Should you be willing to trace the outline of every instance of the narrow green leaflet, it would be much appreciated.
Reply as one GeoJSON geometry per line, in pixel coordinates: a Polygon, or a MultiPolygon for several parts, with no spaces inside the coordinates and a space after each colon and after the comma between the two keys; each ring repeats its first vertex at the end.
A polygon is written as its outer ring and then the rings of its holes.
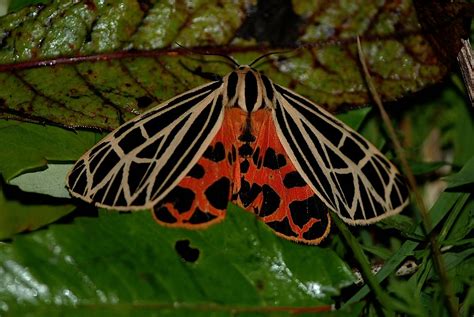
{"type": "Polygon", "coordinates": [[[471,157],[462,168],[458,173],[445,177],[445,181],[449,182],[448,183],[448,188],[453,188],[466,185],[470,185],[474,184],[474,157],[471,157]]]}
{"type": "Polygon", "coordinates": [[[123,308],[129,315],[144,309],[156,311],[179,310],[232,313],[252,309],[264,311],[273,307],[312,308],[332,304],[330,297],[339,293],[339,288],[353,283],[353,276],[350,270],[331,250],[292,243],[277,237],[253,215],[235,208],[231,208],[225,221],[206,230],[193,231],[167,228],[156,224],[147,211],[130,214],[104,214],[97,218],[79,218],[71,225],[53,225],[46,231],[40,231],[27,236],[17,236],[11,245],[3,245],[0,254],[0,310],[11,315],[20,315],[25,312],[40,311],[46,315],[65,309],[74,309],[79,314],[91,314],[98,308],[104,313],[112,314],[123,308]]]}

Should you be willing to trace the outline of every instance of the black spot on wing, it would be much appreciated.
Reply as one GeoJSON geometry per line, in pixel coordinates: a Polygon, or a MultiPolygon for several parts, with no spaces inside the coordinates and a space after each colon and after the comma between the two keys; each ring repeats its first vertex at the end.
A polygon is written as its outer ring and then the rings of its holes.
{"type": "Polygon", "coordinates": [[[101,202],[107,205],[116,206],[126,206],[127,204],[125,200],[121,201],[116,200],[117,196],[121,193],[123,197],[123,190],[121,187],[123,180],[123,166],[115,175],[111,183],[107,186],[104,186],[108,188],[106,195],[102,200],[101,202]]]}
{"type": "Polygon", "coordinates": [[[345,197],[347,205],[350,206],[354,197],[355,191],[354,182],[354,178],[352,174],[353,173],[349,173],[343,174],[336,173],[334,174],[337,180],[337,184],[338,184],[342,191],[343,197],[345,197]]]}
{"type": "Polygon", "coordinates": [[[268,148],[265,153],[263,161],[263,166],[273,170],[276,170],[286,165],[286,159],[284,155],[280,154],[277,155],[274,149],[272,148],[268,148]]]}
{"type": "Polygon", "coordinates": [[[120,137],[123,133],[130,129],[131,129],[135,122],[133,121],[129,121],[118,128],[113,134],[115,138],[116,138],[120,137]]]}
{"type": "Polygon", "coordinates": [[[149,175],[153,169],[153,164],[145,163],[140,163],[132,162],[130,165],[128,181],[128,184],[130,189],[130,193],[133,195],[136,191],[139,186],[144,180],[147,174],[149,175]]]}
{"type": "Polygon", "coordinates": [[[377,161],[381,162],[385,167],[386,169],[390,170],[391,167],[390,164],[386,158],[379,154],[378,154],[373,155],[377,158],[377,161]]]}
{"type": "Polygon", "coordinates": [[[393,206],[396,207],[402,205],[403,201],[402,201],[401,197],[405,198],[405,196],[402,196],[399,191],[399,190],[403,188],[406,186],[401,186],[403,187],[393,187],[393,188],[390,194],[390,199],[392,203],[393,206]],[[396,189],[400,189],[398,190],[396,189]]]}
{"type": "Polygon", "coordinates": [[[270,215],[274,213],[279,208],[281,200],[280,196],[269,186],[265,184],[262,188],[263,199],[261,208],[259,212],[259,216],[262,217],[270,215]]]}
{"type": "Polygon", "coordinates": [[[240,146],[238,150],[239,154],[239,156],[244,157],[248,157],[252,155],[253,151],[252,147],[249,144],[245,143],[240,146]]]}
{"type": "Polygon", "coordinates": [[[290,172],[285,175],[283,181],[284,186],[289,189],[289,188],[302,187],[307,185],[303,178],[301,176],[297,171],[292,171],[294,172],[290,172]]]}
{"type": "Polygon", "coordinates": [[[348,166],[340,157],[340,156],[335,153],[331,148],[327,147],[326,146],[326,151],[328,156],[329,162],[333,169],[334,168],[338,169],[341,168],[347,168],[348,166]]]}
{"type": "Polygon", "coordinates": [[[395,183],[398,188],[399,189],[402,201],[402,203],[406,201],[408,199],[409,195],[409,190],[406,183],[405,179],[402,175],[398,174],[395,177],[395,183]]]}
{"type": "Polygon", "coordinates": [[[388,184],[390,179],[390,176],[388,171],[387,170],[377,157],[373,157],[372,160],[372,161],[376,168],[380,173],[381,177],[382,175],[383,182],[384,184],[388,184]]]}
{"type": "MultiPolygon", "coordinates": [[[[348,209],[344,207],[346,203],[341,197],[337,197],[339,205],[340,206],[338,210],[339,213],[342,218],[351,219],[352,219],[351,214],[350,216],[349,211],[348,209]]],[[[350,204],[349,207],[351,206],[350,204]]],[[[356,203],[357,205],[357,202],[356,203]]]]}
{"type": "Polygon", "coordinates": [[[256,166],[260,157],[260,147],[257,147],[254,152],[252,156],[252,157],[253,162],[256,166]]]}
{"type": "Polygon", "coordinates": [[[240,163],[240,172],[244,174],[248,172],[250,165],[249,161],[246,159],[244,160],[240,163]]]}
{"type": "Polygon", "coordinates": [[[239,197],[244,207],[246,207],[250,205],[257,197],[261,192],[262,191],[262,187],[255,183],[250,186],[250,183],[248,182],[243,178],[241,180],[241,187],[239,193],[239,197]]]}
{"type": "Polygon", "coordinates": [[[124,195],[124,191],[122,190],[120,190],[119,194],[116,200],[116,206],[128,206],[127,202],[124,195]]]}
{"type": "Polygon", "coordinates": [[[162,201],[163,204],[167,203],[171,203],[174,207],[179,213],[183,213],[189,211],[192,205],[195,198],[195,195],[193,191],[187,188],[176,186],[162,201]]]}
{"type": "Polygon", "coordinates": [[[289,204],[290,211],[293,222],[301,228],[313,218],[319,219],[325,215],[325,211],[327,208],[318,197],[314,195],[302,201],[294,201],[289,204]]]}
{"type": "Polygon", "coordinates": [[[350,135],[361,144],[364,148],[368,149],[369,147],[368,141],[363,138],[362,136],[355,132],[350,131],[350,135]]]}
{"type": "Polygon", "coordinates": [[[84,165],[84,161],[82,160],[78,162],[77,162],[74,168],[74,169],[69,176],[68,180],[68,184],[70,188],[72,191],[81,195],[84,195],[85,190],[87,185],[87,181],[86,172],[83,166],[84,165]],[[78,169],[77,166],[81,166],[78,169]]]}
{"type": "Polygon", "coordinates": [[[171,224],[176,223],[177,220],[176,219],[170,212],[167,207],[162,206],[158,206],[160,207],[155,207],[153,210],[154,215],[156,219],[164,223],[171,224]]]}
{"type": "Polygon", "coordinates": [[[365,153],[353,140],[349,138],[345,138],[343,145],[340,148],[341,152],[354,162],[356,164],[357,164],[365,157],[365,153]]]}
{"type": "Polygon", "coordinates": [[[163,137],[159,138],[143,148],[140,152],[137,153],[137,157],[142,158],[146,158],[150,159],[157,158],[158,150],[163,140],[163,137]]]}
{"type": "Polygon", "coordinates": [[[205,171],[201,164],[200,166],[198,163],[194,165],[188,173],[187,176],[197,179],[199,179],[203,178],[205,174],[205,171]]]}
{"type": "Polygon", "coordinates": [[[281,221],[277,221],[269,222],[265,223],[271,228],[277,232],[285,236],[292,237],[296,237],[297,235],[291,228],[291,227],[287,218],[285,218],[281,221]]]}
{"type": "Polygon", "coordinates": [[[375,199],[372,199],[372,205],[368,206],[364,209],[366,219],[370,219],[382,214],[386,211],[385,210],[382,205],[378,203],[375,199]]]}
{"type": "Polygon", "coordinates": [[[228,160],[230,165],[234,164],[234,163],[237,159],[237,150],[236,150],[234,145],[232,145],[232,148],[230,152],[228,153],[227,154],[227,162],[228,160]]]}
{"type": "Polygon", "coordinates": [[[147,139],[143,136],[141,132],[139,127],[137,127],[126,134],[118,143],[118,144],[124,152],[126,154],[135,149],[140,145],[146,142],[147,139]]]}
{"type": "Polygon", "coordinates": [[[110,143],[108,142],[103,142],[96,144],[91,150],[90,154],[89,152],[89,157],[95,157],[101,150],[105,150],[105,148],[109,148],[110,147],[110,143]]]}
{"type": "Polygon", "coordinates": [[[362,172],[373,186],[378,195],[383,198],[385,197],[385,187],[373,164],[369,160],[363,167],[361,170],[362,172]]]}
{"type": "Polygon", "coordinates": [[[326,212],[321,212],[321,215],[318,222],[314,223],[312,227],[309,230],[303,234],[303,238],[307,240],[315,240],[320,238],[323,237],[326,232],[327,228],[329,224],[329,214],[326,210],[326,212]]]}
{"type": "Polygon", "coordinates": [[[107,190],[107,186],[103,186],[98,190],[91,196],[92,200],[98,202],[103,202],[105,198],[105,195],[107,190]]]}
{"type": "Polygon", "coordinates": [[[232,160],[234,163],[237,159],[237,151],[235,146],[233,144],[232,146],[232,152],[231,150],[232,156],[232,160]]]}
{"type": "Polygon", "coordinates": [[[214,162],[219,162],[225,159],[225,150],[224,146],[222,142],[217,142],[214,146],[210,145],[206,150],[203,155],[203,157],[210,160],[214,162]]]}
{"type": "Polygon", "coordinates": [[[211,221],[217,217],[209,213],[203,211],[198,208],[196,208],[193,213],[192,215],[187,222],[191,224],[202,224],[211,221]]]}
{"type": "Polygon", "coordinates": [[[146,188],[143,188],[136,198],[135,198],[131,204],[131,205],[136,206],[143,206],[146,204],[147,196],[147,192],[146,188]]]}
{"type": "MultiPolygon", "coordinates": [[[[324,165],[328,168],[329,168],[329,161],[325,154],[324,155],[323,145],[319,142],[318,137],[316,134],[314,134],[310,127],[305,123],[303,121],[303,126],[308,135],[310,140],[312,140],[312,142],[316,148],[316,153],[319,154],[319,155],[322,160],[324,165]]],[[[313,153],[310,154],[314,157],[316,155],[313,153]]]]}
{"type": "Polygon", "coordinates": [[[107,175],[116,164],[120,161],[120,157],[116,154],[114,150],[111,150],[103,159],[98,166],[93,175],[93,186],[91,187],[96,187],[107,175]]]}
{"type": "Polygon", "coordinates": [[[225,210],[227,206],[229,200],[230,186],[230,180],[226,177],[222,177],[207,188],[204,193],[210,204],[216,209],[225,210]]]}
{"type": "Polygon", "coordinates": [[[367,218],[363,215],[367,213],[367,209],[372,208],[372,206],[369,199],[370,199],[368,195],[367,190],[364,186],[359,186],[359,195],[361,203],[360,208],[357,208],[357,209],[354,215],[354,219],[365,219],[367,218]]]}
{"type": "Polygon", "coordinates": [[[94,173],[99,163],[106,154],[110,149],[111,148],[110,143],[104,143],[100,144],[94,148],[89,156],[90,157],[89,164],[89,172],[94,173]],[[94,155],[91,153],[94,152],[94,155]],[[97,152],[96,148],[98,148],[97,152]]]}
{"type": "Polygon", "coordinates": [[[256,137],[252,134],[250,129],[248,125],[244,128],[244,130],[240,136],[239,134],[238,140],[242,142],[254,142],[256,139],[256,137]]]}

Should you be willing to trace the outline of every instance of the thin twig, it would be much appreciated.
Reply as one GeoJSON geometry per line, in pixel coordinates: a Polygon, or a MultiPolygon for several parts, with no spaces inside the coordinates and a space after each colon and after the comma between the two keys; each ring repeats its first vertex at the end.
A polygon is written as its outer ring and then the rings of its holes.
{"type": "Polygon", "coordinates": [[[457,58],[461,71],[466,89],[471,102],[471,105],[474,106],[474,53],[470,44],[469,40],[465,40],[461,39],[463,45],[461,49],[458,54],[457,58]]]}
{"type": "Polygon", "coordinates": [[[443,259],[441,255],[439,246],[432,228],[432,223],[429,213],[419,192],[414,175],[408,163],[401,145],[397,137],[393,126],[389,117],[384,108],[380,97],[373,82],[367,67],[364,55],[359,38],[357,38],[358,52],[367,85],[372,97],[380,112],[383,121],[401,164],[413,193],[417,204],[420,211],[424,229],[429,239],[434,265],[440,279],[445,301],[449,312],[452,317],[460,316],[456,307],[451,283],[448,277],[443,259]]]}

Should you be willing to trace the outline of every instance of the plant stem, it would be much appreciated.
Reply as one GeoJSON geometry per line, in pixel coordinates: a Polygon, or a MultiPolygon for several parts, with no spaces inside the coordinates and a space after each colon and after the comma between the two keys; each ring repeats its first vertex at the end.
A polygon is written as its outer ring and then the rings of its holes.
{"type": "Polygon", "coordinates": [[[447,274],[444,261],[441,255],[439,245],[432,227],[431,218],[424,202],[419,192],[414,175],[407,161],[405,154],[397,137],[391,121],[384,107],[379,94],[378,94],[369,72],[359,38],[357,38],[358,50],[359,58],[363,69],[366,82],[372,97],[380,112],[381,116],[390,138],[394,146],[398,158],[399,158],[409,184],[414,194],[416,202],[420,211],[421,216],[425,232],[429,239],[434,265],[440,279],[444,297],[449,312],[452,317],[460,316],[456,308],[452,286],[447,274]]]}

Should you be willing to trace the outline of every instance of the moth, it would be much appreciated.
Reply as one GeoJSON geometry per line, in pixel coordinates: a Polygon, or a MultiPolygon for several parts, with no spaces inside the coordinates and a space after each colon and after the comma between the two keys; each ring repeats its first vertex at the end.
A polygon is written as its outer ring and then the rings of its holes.
{"type": "Polygon", "coordinates": [[[127,211],[149,209],[158,223],[168,226],[191,228],[203,228],[221,221],[225,218],[227,204],[231,202],[255,214],[278,235],[289,240],[317,245],[329,234],[331,221],[329,210],[333,210],[345,222],[352,225],[366,225],[400,212],[408,203],[409,190],[397,168],[363,137],[316,104],[292,91],[273,82],[250,65],[239,66],[220,80],[214,81],[178,95],[127,122],[108,135],[80,158],[67,176],[67,186],[72,196],[101,207],[127,211]]]}

